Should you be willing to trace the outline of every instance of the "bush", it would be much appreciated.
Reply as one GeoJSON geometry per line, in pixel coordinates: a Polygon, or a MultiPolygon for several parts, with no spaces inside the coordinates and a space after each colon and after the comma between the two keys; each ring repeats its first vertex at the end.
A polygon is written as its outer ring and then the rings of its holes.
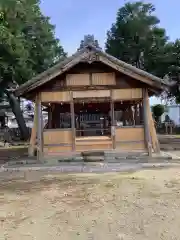
{"type": "Polygon", "coordinates": [[[159,122],[159,120],[162,115],[165,111],[165,109],[164,105],[158,104],[153,106],[152,107],[152,111],[154,118],[156,122],[159,122]]]}

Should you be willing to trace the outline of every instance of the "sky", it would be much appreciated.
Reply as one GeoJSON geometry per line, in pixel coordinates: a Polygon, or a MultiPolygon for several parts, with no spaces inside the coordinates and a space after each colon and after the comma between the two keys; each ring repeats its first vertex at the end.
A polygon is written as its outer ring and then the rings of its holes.
{"type": "MultiPolygon", "coordinates": [[[[56,36],[60,39],[65,51],[71,54],[78,48],[80,42],[86,34],[93,34],[98,41],[103,48],[106,36],[107,31],[111,26],[113,22],[115,22],[117,10],[127,1],[123,0],[88,0],[90,1],[82,0],[41,0],[41,8],[43,13],[51,18],[51,22],[56,26],[56,36]]],[[[156,14],[160,20],[160,25],[167,30],[167,35],[173,40],[176,38],[180,37],[179,16],[180,0],[151,0],[143,2],[150,2],[154,4],[156,8],[156,14]]]]}
{"type": "MultiPolygon", "coordinates": [[[[115,21],[117,11],[127,0],[88,0],[90,1],[82,0],[41,0],[41,6],[42,12],[46,15],[50,17],[51,21],[56,27],[55,34],[60,39],[61,43],[65,50],[70,55],[76,51],[79,46],[80,42],[86,34],[93,34],[98,41],[101,47],[103,47],[106,40],[106,35],[107,31],[115,21]]],[[[154,4],[156,8],[156,14],[160,20],[160,26],[166,29],[167,33],[171,41],[179,37],[180,39],[180,28],[178,23],[180,18],[179,19],[180,0],[150,0],[145,2],[149,2],[154,4]]]]}

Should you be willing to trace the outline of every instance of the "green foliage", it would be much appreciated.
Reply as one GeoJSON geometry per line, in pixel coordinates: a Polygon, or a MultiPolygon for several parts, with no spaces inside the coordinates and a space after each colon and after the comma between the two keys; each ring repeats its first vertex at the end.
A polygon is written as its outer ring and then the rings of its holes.
{"type": "Polygon", "coordinates": [[[171,52],[169,55],[169,59],[168,64],[169,62],[168,70],[168,74],[173,83],[174,83],[170,90],[169,95],[169,97],[175,97],[176,103],[180,103],[180,40],[178,39],[173,43],[171,43],[170,49],[171,47],[171,52]]]}
{"type": "Polygon", "coordinates": [[[159,119],[165,111],[165,109],[164,105],[158,104],[153,106],[152,107],[152,112],[154,117],[156,121],[159,121],[159,119]]]}
{"type": "Polygon", "coordinates": [[[151,4],[146,4],[142,2],[137,2],[135,3],[126,3],[123,7],[119,9],[117,14],[116,23],[112,25],[112,28],[108,31],[107,36],[106,51],[109,53],[122,60],[138,67],[144,68],[148,71],[155,71],[156,64],[162,57],[163,52],[163,48],[167,40],[164,29],[158,27],[159,19],[153,14],[155,10],[154,6],[151,4]]]}
{"type": "Polygon", "coordinates": [[[41,13],[38,0],[1,0],[0,5],[0,53],[1,51],[0,60],[0,78],[1,90],[7,87],[8,83],[14,81],[20,84],[24,83],[28,80],[33,76],[43,71],[51,66],[63,56],[65,56],[64,51],[59,42],[54,36],[54,26],[49,23],[49,18],[46,17],[41,13]]]}
{"type": "Polygon", "coordinates": [[[26,140],[28,139],[28,133],[19,104],[13,93],[11,93],[8,89],[14,82],[20,84],[25,82],[34,76],[50,67],[66,55],[58,40],[54,37],[54,26],[50,24],[48,16],[47,18],[41,13],[39,5],[40,4],[39,0],[0,0],[0,94],[1,100],[5,94],[8,99],[20,129],[22,138],[26,140]]]}
{"type": "Polygon", "coordinates": [[[140,2],[131,3],[129,2],[119,9],[117,13],[116,21],[108,32],[107,34],[106,51],[110,54],[122,60],[162,78],[167,75],[169,76],[170,80],[174,81],[175,85],[171,88],[169,93],[169,97],[175,97],[177,102],[180,102],[180,93],[179,89],[180,79],[180,40],[176,40],[175,42],[169,42],[166,33],[165,29],[159,27],[159,19],[155,15],[155,7],[151,4],[140,2]]]}

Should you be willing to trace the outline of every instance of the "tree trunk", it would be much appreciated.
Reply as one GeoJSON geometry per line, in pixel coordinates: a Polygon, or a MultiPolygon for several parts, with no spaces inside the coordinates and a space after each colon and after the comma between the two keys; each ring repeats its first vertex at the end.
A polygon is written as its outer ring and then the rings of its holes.
{"type": "Polygon", "coordinates": [[[21,110],[19,101],[18,100],[14,95],[13,93],[8,91],[9,90],[4,90],[5,95],[6,94],[10,105],[13,113],[14,113],[16,120],[20,130],[21,138],[23,140],[28,140],[29,136],[28,130],[26,124],[21,110]]]}

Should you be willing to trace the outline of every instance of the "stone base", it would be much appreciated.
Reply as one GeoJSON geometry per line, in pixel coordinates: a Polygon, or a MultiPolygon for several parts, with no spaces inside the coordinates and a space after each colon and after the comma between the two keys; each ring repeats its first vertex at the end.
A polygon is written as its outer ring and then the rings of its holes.
{"type": "MultiPolygon", "coordinates": [[[[113,163],[146,163],[168,162],[169,161],[174,160],[178,161],[178,156],[165,152],[160,152],[160,154],[155,154],[154,152],[151,158],[146,154],[148,153],[134,153],[130,152],[125,153],[113,151],[95,151],[95,152],[73,153],[67,156],[63,156],[45,157],[42,160],[41,164],[49,166],[56,166],[60,164],[67,164],[65,165],[76,163],[76,164],[89,163],[99,163],[101,162],[102,164],[113,163]]],[[[33,164],[37,165],[41,163],[37,161],[37,157],[30,158],[30,157],[25,158],[25,156],[23,159],[10,161],[6,164],[4,164],[9,166],[18,165],[26,165],[33,164]]]]}

